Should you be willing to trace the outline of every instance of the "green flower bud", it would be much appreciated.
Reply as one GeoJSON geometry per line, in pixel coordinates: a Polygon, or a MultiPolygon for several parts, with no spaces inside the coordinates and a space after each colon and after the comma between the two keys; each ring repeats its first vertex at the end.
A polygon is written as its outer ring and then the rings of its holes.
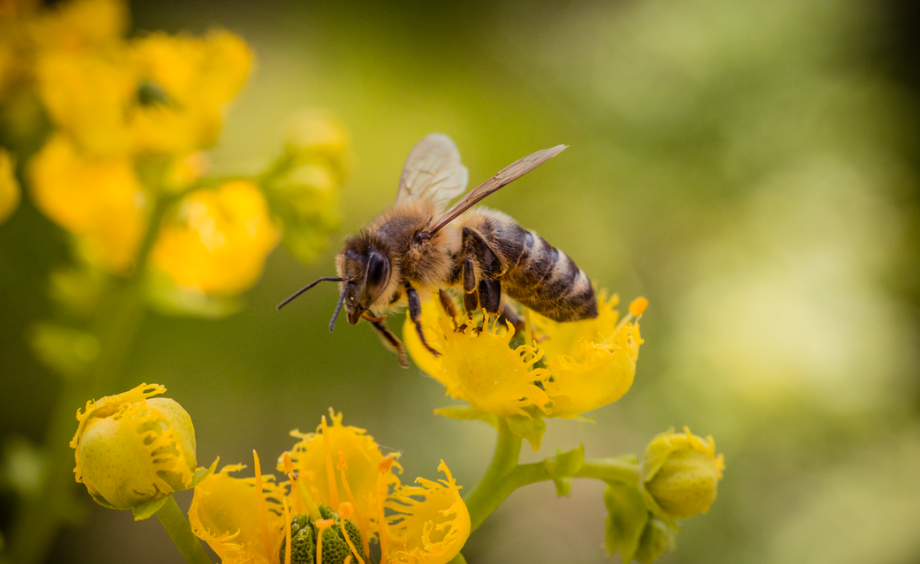
{"type": "Polygon", "coordinates": [[[651,564],[667,550],[674,550],[674,531],[663,521],[655,517],[651,517],[643,530],[637,549],[633,556],[634,559],[642,564],[651,564]]]}
{"type": "Polygon", "coordinates": [[[284,133],[284,149],[285,155],[299,162],[304,161],[310,162],[319,159],[330,165],[340,177],[344,176],[347,166],[347,152],[349,144],[348,134],[343,123],[327,112],[319,110],[307,110],[297,114],[290,119],[284,133]]]}
{"type": "Polygon", "coordinates": [[[129,509],[190,487],[196,467],[196,444],[193,426],[189,415],[176,401],[166,398],[147,399],[166,391],[164,386],[143,384],[127,392],[88,403],[84,412],[77,411],[79,427],[70,445],[75,451],[75,475],[78,482],[84,483],[93,499],[102,505],[116,509],[129,509]]]}
{"type": "Polygon", "coordinates": [[[716,456],[713,438],[709,437],[705,440],[690,433],[685,426],[683,434],[674,433],[672,429],[655,437],[648,446],[640,470],[640,483],[646,504],[652,512],[674,528],[673,519],[687,518],[702,512],[707,512],[717,493],[717,487],[724,468],[723,455],[716,456]]]}

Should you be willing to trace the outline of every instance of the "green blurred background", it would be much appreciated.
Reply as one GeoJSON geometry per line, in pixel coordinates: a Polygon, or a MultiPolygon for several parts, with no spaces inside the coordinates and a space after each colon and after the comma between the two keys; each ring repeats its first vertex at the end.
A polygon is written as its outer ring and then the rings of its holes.
{"type": "MultiPolygon", "coordinates": [[[[201,462],[250,463],[252,448],[269,460],[292,445],[289,429],[311,430],[330,406],[345,413],[345,423],[367,428],[382,446],[402,451],[407,476],[435,477],[439,459],[445,459],[460,483],[471,487],[489,461],[494,433],[487,426],[432,416],[432,409],[447,404],[442,387],[415,368],[403,371],[367,325],[325,330],[336,299],[334,287],[319,287],[279,314],[273,305],[307,281],[333,273],[333,256],[342,238],[393,201],[402,164],[414,142],[434,130],[454,137],[475,184],[522,155],[562,142],[571,146],[563,155],[488,200],[571,255],[596,282],[628,300],[643,294],[652,303],[642,321],[644,339],[635,385],[621,401],[591,414],[596,424],[550,420],[540,457],[584,443],[589,457],[639,452],[654,434],[676,425],[714,436],[728,468],[711,512],[684,523],[676,551],[660,562],[759,562],[908,563],[920,561],[920,388],[918,384],[918,176],[920,172],[917,10],[910,2],[783,0],[768,2],[696,0],[434,3],[173,2],[132,3],[134,29],[201,32],[218,25],[244,36],[257,55],[257,68],[231,110],[213,158],[218,173],[254,170],[276,153],[284,119],[303,107],[330,108],[348,125],[355,170],[342,193],[344,224],[325,255],[306,267],[278,248],[240,314],[218,321],[149,315],[114,394],[144,382],[159,382],[193,415],[201,462]]],[[[29,326],[51,314],[45,286],[50,269],[68,260],[64,234],[27,203],[0,229],[0,438],[5,441],[40,440],[58,387],[57,377],[32,358],[24,341],[29,326]]],[[[464,552],[469,562],[601,562],[605,512],[600,483],[576,482],[571,498],[556,498],[551,483],[518,491],[471,538],[464,552]]],[[[84,522],[59,536],[48,562],[180,562],[161,525],[98,507],[86,497],[84,522]]],[[[3,491],[0,530],[8,522],[14,498],[3,491]]]]}

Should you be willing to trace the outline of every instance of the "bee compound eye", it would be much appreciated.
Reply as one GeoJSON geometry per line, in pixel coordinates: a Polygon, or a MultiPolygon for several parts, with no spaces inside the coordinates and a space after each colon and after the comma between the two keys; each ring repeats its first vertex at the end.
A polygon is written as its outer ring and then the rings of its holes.
{"type": "Polygon", "coordinates": [[[377,288],[383,285],[388,281],[390,268],[389,261],[385,255],[377,251],[371,253],[368,263],[366,278],[366,285],[370,288],[377,288]]]}

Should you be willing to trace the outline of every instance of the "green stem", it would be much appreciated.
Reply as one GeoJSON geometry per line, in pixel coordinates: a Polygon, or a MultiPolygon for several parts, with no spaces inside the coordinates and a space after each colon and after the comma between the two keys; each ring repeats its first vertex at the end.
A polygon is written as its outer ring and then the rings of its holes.
{"type": "MultiPolygon", "coordinates": [[[[477,494],[477,505],[473,507],[467,502],[472,524],[471,529],[475,530],[501,503],[517,489],[535,483],[552,480],[543,462],[515,466],[500,479],[487,484],[485,478],[472,493],[477,494]]],[[[571,477],[597,479],[607,482],[623,482],[633,484],[638,483],[638,468],[636,464],[613,458],[589,460],[571,477]]]]}
{"type": "Polygon", "coordinates": [[[203,547],[200,541],[193,533],[189,523],[175,501],[172,495],[169,495],[165,504],[157,511],[156,515],[174,543],[187,564],[212,564],[210,558],[203,547]]]}
{"type": "Polygon", "coordinates": [[[465,557],[461,554],[463,553],[458,553],[453,559],[448,562],[448,564],[467,564],[465,557]]]}
{"type": "Polygon", "coordinates": [[[520,453],[522,438],[511,431],[504,419],[498,418],[498,437],[494,454],[489,467],[481,480],[466,497],[465,501],[471,517],[472,527],[474,531],[498,505],[493,502],[493,492],[508,474],[516,468],[520,453]]]}
{"type": "Polygon", "coordinates": [[[137,265],[131,275],[126,279],[112,281],[110,288],[100,305],[94,328],[101,342],[101,352],[88,377],[66,380],[52,410],[44,441],[46,468],[38,494],[21,500],[16,517],[11,529],[9,551],[12,561],[21,564],[32,564],[43,561],[62,522],[72,517],[76,504],[73,472],[74,458],[69,443],[76,429],[74,415],[78,407],[83,407],[88,399],[114,393],[113,387],[117,382],[145,313],[142,296],[145,267],[163,217],[174,198],[159,198],[149,219],[147,231],[139,247],[137,265]]]}

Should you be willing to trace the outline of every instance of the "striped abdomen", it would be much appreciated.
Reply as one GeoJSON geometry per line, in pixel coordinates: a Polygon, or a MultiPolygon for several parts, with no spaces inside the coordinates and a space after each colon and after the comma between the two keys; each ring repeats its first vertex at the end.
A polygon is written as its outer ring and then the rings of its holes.
{"type": "Polygon", "coordinates": [[[509,217],[492,213],[482,219],[475,227],[488,243],[500,260],[503,272],[499,277],[502,293],[535,311],[557,321],[573,321],[598,317],[597,302],[594,290],[586,274],[563,252],[553,247],[542,238],[532,231],[525,230],[509,217]]]}

